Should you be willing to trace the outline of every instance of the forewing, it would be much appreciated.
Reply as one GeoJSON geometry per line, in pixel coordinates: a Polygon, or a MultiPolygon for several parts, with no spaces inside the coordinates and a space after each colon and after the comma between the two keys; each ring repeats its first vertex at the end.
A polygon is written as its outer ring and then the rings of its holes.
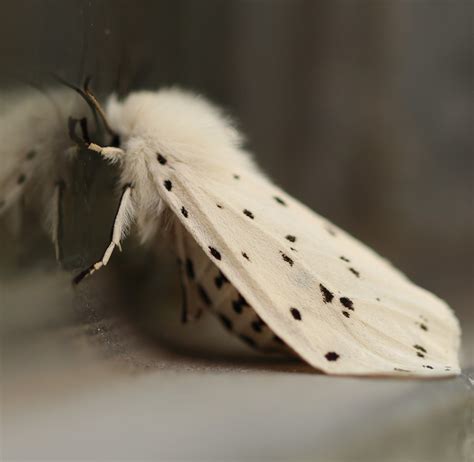
{"type": "Polygon", "coordinates": [[[273,331],[311,365],[329,374],[431,376],[445,376],[459,373],[458,354],[460,331],[458,323],[450,308],[439,298],[412,283],[389,263],[367,247],[283,192],[259,174],[251,171],[233,172],[227,168],[211,169],[205,174],[181,162],[171,160],[165,165],[152,166],[160,193],[192,236],[273,331]],[[185,217],[181,212],[183,206],[188,212],[185,217]]]}

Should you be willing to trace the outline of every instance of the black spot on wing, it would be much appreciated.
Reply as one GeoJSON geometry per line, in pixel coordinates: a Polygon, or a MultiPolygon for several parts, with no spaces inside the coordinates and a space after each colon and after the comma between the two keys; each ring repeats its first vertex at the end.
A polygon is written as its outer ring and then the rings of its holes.
{"type": "Polygon", "coordinates": [[[292,307],[290,309],[290,313],[291,313],[294,319],[299,321],[303,319],[302,318],[300,311],[296,308],[292,307]]]}
{"type": "Polygon", "coordinates": [[[424,353],[427,353],[427,350],[423,347],[422,346],[417,344],[417,345],[412,346],[415,348],[415,349],[420,351],[424,353]]]}
{"type": "Polygon", "coordinates": [[[254,216],[252,212],[246,209],[243,210],[244,215],[245,215],[251,219],[254,219],[254,216]]]}
{"type": "Polygon", "coordinates": [[[215,277],[214,281],[217,288],[219,289],[224,285],[222,284],[227,283],[229,282],[225,275],[220,271],[218,275],[215,277]]]}
{"type": "Polygon", "coordinates": [[[293,266],[294,262],[293,259],[281,251],[280,252],[283,260],[291,266],[293,266]]]}
{"type": "Polygon", "coordinates": [[[240,333],[239,338],[243,341],[248,345],[254,348],[258,347],[257,346],[255,340],[248,336],[240,333]]]}
{"type": "Polygon", "coordinates": [[[273,197],[275,201],[281,205],[286,206],[287,206],[286,202],[284,200],[277,196],[275,196],[273,197]]]}
{"type": "Polygon", "coordinates": [[[350,266],[349,271],[351,271],[356,277],[360,277],[360,272],[351,267],[350,266]]]}
{"type": "Polygon", "coordinates": [[[239,294],[239,295],[237,299],[232,301],[232,307],[234,311],[238,314],[241,314],[244,308],[249,306],[246,300],[239,294]]]}
{"type": "Polygon", "coordinates": [[[236,174],[233,174],[233,178],[237,180],[241,179],[240,178],[240,175],[236,174]]]}
{"type": "Polygon", "coordinates": [[[189,279],[194,280],[195,276],[194,267],[193,263],[191,259],[187,258],[186,261],[185,267],[186,269],[186,273],[189,279]]]}
{"type": "Polygon", "coordinates": [[[187,209],[183,206],[181,209],[181,211],[182,215],[186,218],[188,218],[188,213],[187,209]]]}
{"type": "Polygon", "coordinates": [[[26,175],[24,174],[20,174],[17,179],[17,184],[23,184],[26,180],[26,175]]]}
{"type": "Polygon", "coordinates": [[[324,286],[321,284],[319,284],[320,290],[323,296],[323,301],[326,303],[331,303],[334,297],[334,294],[324,286]]]}
{"type": "Polygon", "coordinates": [[[259,320],[252,321],[251,326],[254,331],[258,333],[261,333],[265,324],[262,320],[258,319],[259,320]]]}
{"type": "Polygon", "coordinates": [[[223,209],[223,206],[220,204],[216,204],[216,205],[219,209],[223,209]]]}
{"type": "Polygon", "coordinates": [[[423,358],[426,356],[422,353],[418,352],[417,352],[417,356],[423,358]]]}
{"type": "Polygon", "coordinates": [[[158,162],[162,165],[165,165],[167,163],[167,159],[162,155],[159,153],[157,154],[157,158],[158,162]]]}
{"type": "Polygon", "coordinates": [[[342,313],[346,318],[350,318],[350,313],[346,311],[342,311],[342,313]]]}
{"type": "Polygon", "coordinates": [[[331,227],[328,226],[325,228],[328,233],[332,236],[336,236],[336,231],[331,227]]]}
{"type": "Polygon", "coordinates": [[[35,150],[30,150],[26,155],[26,159],[29,160],[31,160],[35,158],[37,153],[35,150]]]}
{"type": "Polygon", "coordinates": [[[422,365],[423,368],[425,368],[433,370],[434,368],[430,365],[422,365]]]}
{"type": "Polygon", "coordinates": [[[350,262],[350,260],[344,256],[340,256],[339,258],[343,261],[348,262],[350,262]]]}
{"type": "Polygon", "coordinates": [[[325,358],[329,361],[336,361],[341,356],[335,352],[328,352],[327,354],[326,352],[325,358]]]}
{"type": "Polygon", "coordinates": [[[246,260],[250,261],[250,259],[247,253],[246,252],[242,252],[242,255],[246,260]]]}
{"type": "Polygon", "coordinates": [[[354,310],[353,303],[353,301],[346,297],[342,297],[339,299],[341,304],[345,307],[351,310],[354,310]]]}
{"type": "Polygon", "coordinates": [[[164,187],[169,191],[171,191],[172,187],[172,182],[169,180],[165,180],[164,183],[164,187]]]}
{"type": "Polygon", "coordinates": [[[226,329],[230,331],[233,327],[233,322],[225,315],[221,313],[219,313],[218,316],[220,320],[226,329]]]}
{"type": "Polygon", "coordinates": [[[280,345],[285,345],[284,341],[278,336],[277,335],[273,335],[272,339],[277,343],[282,344],[280,345]]]}
{"type": "Polygon", "coordinates": [[[289,241],[293,243],[296,241],[296,237],[293,235],[287,235],[285,238],[289,241]]]}
{"type": "Polygon", "coordinates": [[[428,331],[428,328],[426,324],[422,323],[419,324],[419,325],[422,330],[427,331],[428,331]]]}
{"type": "Polygon", "coordinates": [[[211,306],[212,304],[212,302],[207,292],[201,284],[198,284],[197,287],[198,293],[201,299],[207,306],[211,306]]]}
{"type": "Polygon", "coordinates": [[[212,256],[218,260],[221,260],[221,256],[220,252],[213,247],[211,246],[209,246],[209,250],[212,256]]]}

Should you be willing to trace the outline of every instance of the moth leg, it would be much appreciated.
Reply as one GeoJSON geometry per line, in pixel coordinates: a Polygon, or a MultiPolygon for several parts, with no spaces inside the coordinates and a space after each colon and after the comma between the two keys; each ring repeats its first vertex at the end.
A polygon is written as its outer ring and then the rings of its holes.
{"type": "Polygon", "coordinates": [[[82,272],[74,278],[73,283],[77,284],[82,281],[85,277],[89,276],[103,267],[106,266],[110,259],[116,246],[121,250],[121,241],[125,236],[131,221],[133,218],[133,204],[131,196],[132,186],[128,183],[124,188],[115,217],[111,234],[111,241],[104,253],[101,259],[82,272]]]}
{"type": "Polygon", "coordinates": [[[64,181],[61,179],[56,182],[54,189],[53,198],[52,231],[52,239],[55,250],[56,259],[59,263],[62,259],[63,254],[62,250],[63,230],[63,200],[64,192],[66,185],[64,181]]]}

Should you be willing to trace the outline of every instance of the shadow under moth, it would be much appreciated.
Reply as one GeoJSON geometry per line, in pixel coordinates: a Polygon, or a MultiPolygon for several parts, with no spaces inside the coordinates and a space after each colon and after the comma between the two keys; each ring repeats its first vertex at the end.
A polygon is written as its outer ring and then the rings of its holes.
{"type": "Polygon", "coordinates": [[[113,140],[110,146],[100,146],[89,139],[86,118],[76,119],[72,116],[84,103],[65,103],[67,90],[50,92],[49,98],[39,95],[11,105],[11,110],[3,115],[0,130],[10,139],[8,125],[14,126],[15,133],[28,131],[30,137],[13,139],[13,145],[2,145],[2,167],[0,179],[0,214],[13,207],[25,191],[35,186],[42,192],[36,197],[49,212],[48,225],[59,258],[61,191],[67,181],[66,152],[70,151],[71,141],[102,156],[119,167],[120,202],[114,220],[110,243],[99,260],[75,278],[76,283],[108,264],[116,246],[120,247],[132,224],[142,243],[151,247],[164,225],[177,255],[184,293],[183,321],[197,319],[202,310],[208,310],[217,316],[227,330],[253,348],[297,355],[315,368],[328,374],[343,375],[419,377],[440,377],[460,374],[458,355],[461,329],[454,314],[444,301],[414,284],[388,262],[366,246],[277,187],[258,168],[249,153],[242,148],[242,137],[225,113],[200,96],[176,88],[134,92],[121,101],[111,95],[103,109],[86,85],[83,89],[75,88],[100,118],[113,140]],[[64,122],[69,118],[69,134],[64,122]]]}

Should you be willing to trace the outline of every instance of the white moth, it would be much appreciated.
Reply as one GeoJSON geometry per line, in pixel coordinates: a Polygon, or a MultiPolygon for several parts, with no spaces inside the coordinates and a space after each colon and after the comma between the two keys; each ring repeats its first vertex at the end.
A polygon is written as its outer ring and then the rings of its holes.
{"type": "Polygon", "coordinates": [[[459,374],[458,354],[460,334],[458,321],[446,303],[413,283],[381,257],[358,241],[278,188],[261,173],[247,152],[242,149],[242,138],[230,121],[221,111],[199,96],[173,88],[152,92],[136,92],[119,102],[114,96],[109,99],[103,116],[120,140],[118,146],[103,147],[85,140],[85,146],[120,166],[121,198],[113,226],[112,239],[100,260],[78,276],[76,282],[105,266],[133,223],[144,245],[152,246],[165,223],[179,259],[185,298],[182,320],[197,318],[202,308],[212,311],[227,329],[252,347],[263,350],[296,354],[317,369],[329,374],[417,377],[439,377],[459,374]]]}

